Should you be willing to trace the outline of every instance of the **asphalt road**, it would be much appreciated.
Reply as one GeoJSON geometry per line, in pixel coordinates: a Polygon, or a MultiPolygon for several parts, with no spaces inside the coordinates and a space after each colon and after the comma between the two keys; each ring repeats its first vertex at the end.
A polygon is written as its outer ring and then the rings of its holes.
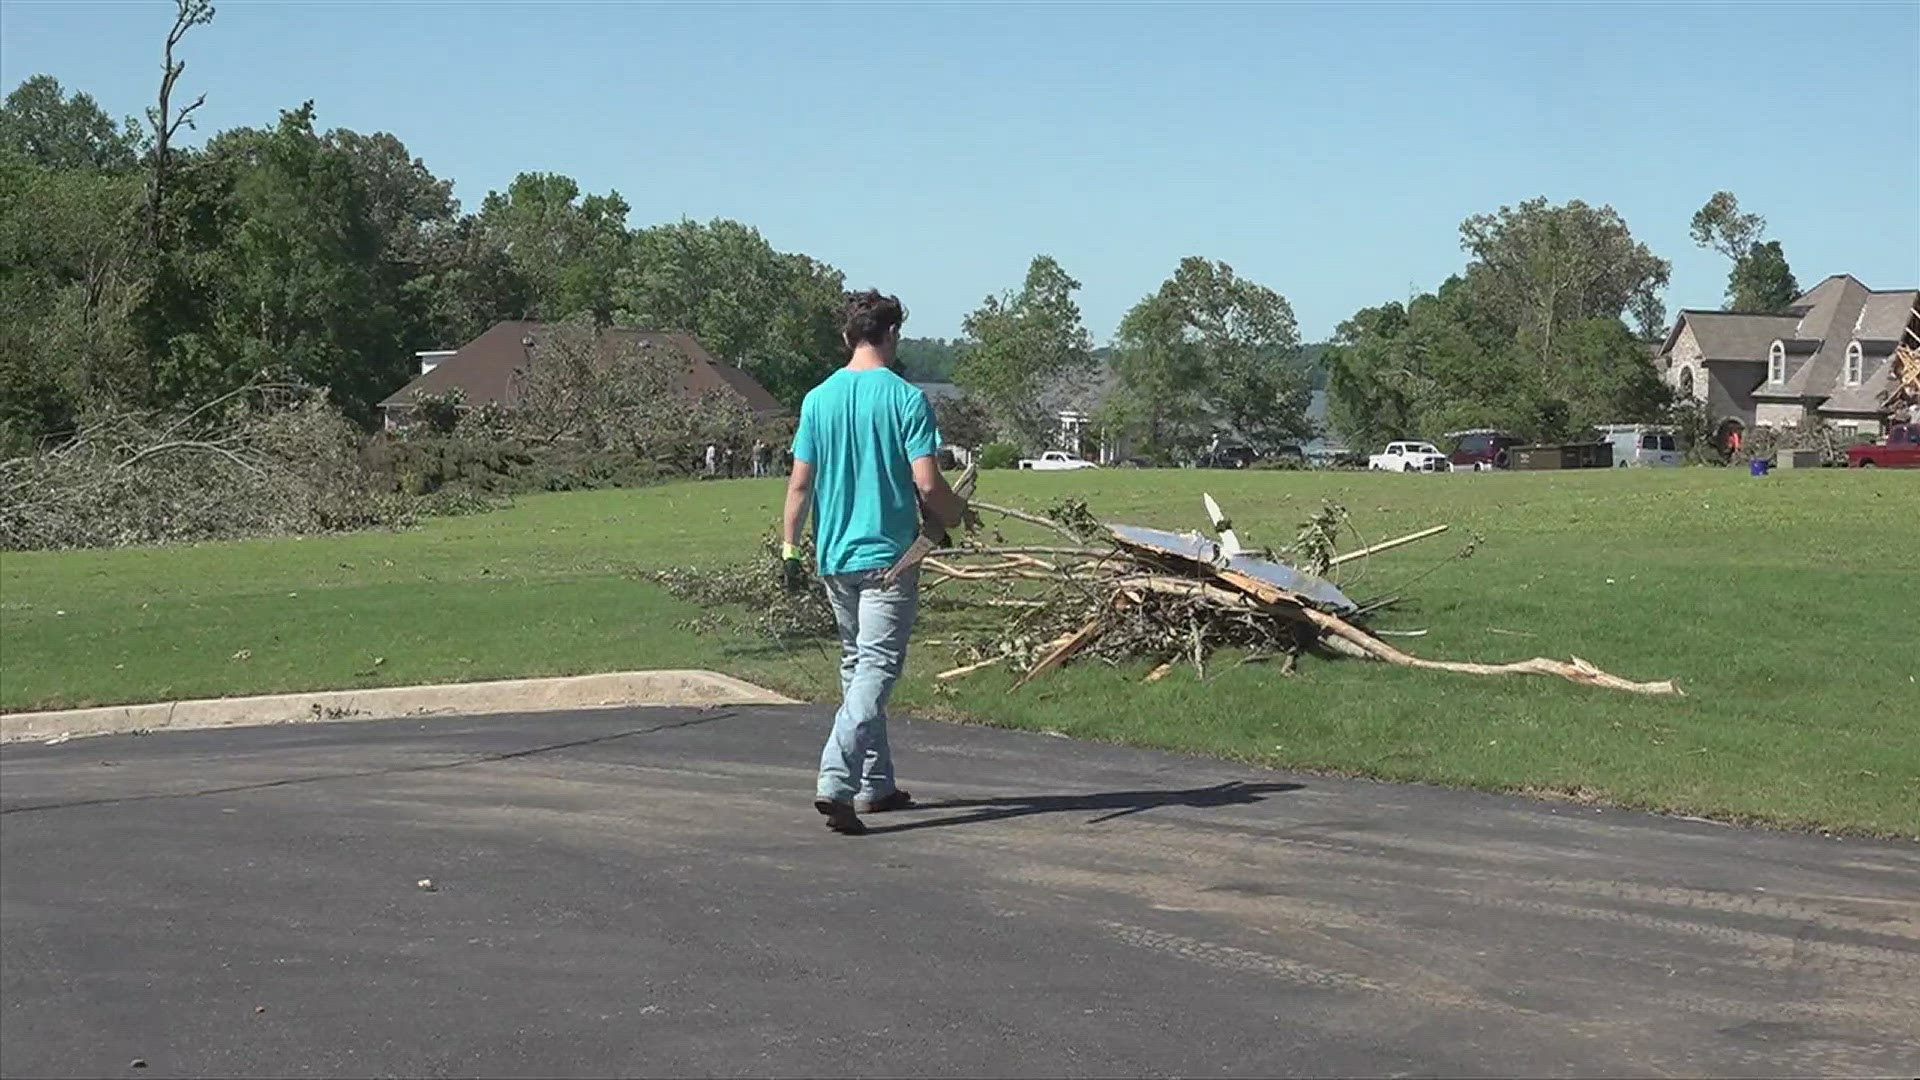
{"type": "Polygon", "coordinates": [[[1920,847],[1752,831],[1482,794],[1278,774],[1227,763],[940,723],[899,723],[894,737],[904,781],[925,807],[871,818],[868,837],[833,836],[810,806],[812,765],[826,721],[818,710],[766,708],[312,725],[103,738],[0,750],[0,1071],[8,1075],[1119,1075],[1142,1074],[1914,1075],[1920,1063],[1920,847]]]}

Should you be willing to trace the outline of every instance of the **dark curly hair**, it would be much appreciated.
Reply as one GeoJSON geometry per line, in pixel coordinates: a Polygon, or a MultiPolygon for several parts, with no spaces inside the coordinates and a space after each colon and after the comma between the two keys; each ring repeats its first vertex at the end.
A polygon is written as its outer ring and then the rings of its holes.
{"type": "Polygon", "coordinates": [[[898,330],[906,318],[906,311],[897,297],[882,294],[875,290],[848,293],[842,312],[841,326],[849,348],[856,348],[862,344],[883,345],[891,333],[898,330]]]}

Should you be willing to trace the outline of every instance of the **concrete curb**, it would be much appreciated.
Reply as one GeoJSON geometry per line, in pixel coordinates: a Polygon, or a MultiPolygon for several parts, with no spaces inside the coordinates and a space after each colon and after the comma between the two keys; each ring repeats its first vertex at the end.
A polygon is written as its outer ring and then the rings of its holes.
{"type": "Polygon", "coordinates": [[[620,707],[675,707],[797,703],[782,695],[728,676],[702,670],[664,670],[405,687],[329,691],[128,705],[85,709],[0,715],[0,743],[56,740],[97,735],[325,721],[374,720],[441,715],[477,715],[620,707]]]}

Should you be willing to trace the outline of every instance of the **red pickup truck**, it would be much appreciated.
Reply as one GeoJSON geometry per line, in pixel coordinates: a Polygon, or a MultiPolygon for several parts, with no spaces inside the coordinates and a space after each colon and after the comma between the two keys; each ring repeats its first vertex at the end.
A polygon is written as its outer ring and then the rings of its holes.
{"type": "Polygon", "coordinates": [[[1920,468],[1920,423],[1894,424],[1889,430],[1887,441],[1877,444],[1864,444],[1847,448],[1848,467],[1909,467],[1920,468]]]}

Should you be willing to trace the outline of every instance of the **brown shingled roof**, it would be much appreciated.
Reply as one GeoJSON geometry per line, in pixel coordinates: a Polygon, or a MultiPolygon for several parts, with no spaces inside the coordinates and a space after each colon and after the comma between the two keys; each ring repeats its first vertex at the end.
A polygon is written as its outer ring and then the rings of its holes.
{"type": "MultiPolygon", "coordinates": [[[[468,406],[495,403],[510,407],[517,403],[517,373],[529,363],[529,339],[535,343],[552,329],[552,325],[525,321],[508,321],[499,323],[459,349],[456,353],[380,402],[381,407],[410,405],[418,392],[441,394],[460,389],[468,406]]],[[[784,414],[787,409],[747,372],[714,359],[692,334],[642,331],[634,328],[610,327],[602,331],[603,347],[609,359],[629,347],[669,349],[687,363],[682,387],[692,395],[721,389],[738,394],[757,415],[764,417],[784,414]]]]}

